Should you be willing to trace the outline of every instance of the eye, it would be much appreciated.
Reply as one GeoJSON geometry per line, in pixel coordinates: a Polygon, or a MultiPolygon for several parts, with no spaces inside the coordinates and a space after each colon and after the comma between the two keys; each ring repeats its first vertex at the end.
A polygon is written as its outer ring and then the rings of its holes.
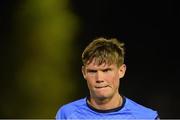
{"type": "Polygon", "coordinates": [[[111,71],[111,69],[104,69],[103,72],[107,72],[111,71]]]}
{"type": "Polygon", "coordinates": [[[89,70],[86,72],[91,73],[96,73],[98,71],[94,70],[89,70]]]}

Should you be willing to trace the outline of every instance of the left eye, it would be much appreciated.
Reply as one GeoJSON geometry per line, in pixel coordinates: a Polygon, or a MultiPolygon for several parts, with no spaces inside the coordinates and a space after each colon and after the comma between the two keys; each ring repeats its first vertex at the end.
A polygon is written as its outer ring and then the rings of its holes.
{"type": "Polygon", "coordinates": [[[105,70],[103,70],[103,72],[107,72],[111,70],[107,69],[105,70]]]}

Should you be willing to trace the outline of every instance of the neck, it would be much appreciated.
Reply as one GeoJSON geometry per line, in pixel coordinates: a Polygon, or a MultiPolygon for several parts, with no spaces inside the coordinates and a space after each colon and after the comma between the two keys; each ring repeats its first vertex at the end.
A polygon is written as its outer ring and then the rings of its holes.
{"type": "Polygon", "coordinates": [[[90,97],[90,98],[88,102],[89,104],[95,108],[100,110],[104,110],[113,109],[118,107],[122,105],[122,96],[121,98],[120,94],[118,94],[114,96],[111,98],[99,99],[95,98],[97,99],[90,97]]]}

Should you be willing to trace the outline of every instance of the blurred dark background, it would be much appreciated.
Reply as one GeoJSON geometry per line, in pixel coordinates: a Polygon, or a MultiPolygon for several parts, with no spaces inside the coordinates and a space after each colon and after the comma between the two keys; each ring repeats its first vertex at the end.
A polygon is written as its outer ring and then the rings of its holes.
{"type": "Polygon", "coordinates": [[[151,108],[157,110],[161,118],[180,118],[180,110],[179,77],[178,73],[180,72],[178,47],[180,20],[180,9],[177,2],[171,0],[167,1],[132,1],[110,0],[50,0],[27,0],[23,1],[19,0],[1,0],[0,3],[0,63],[1,73],[0,78],[1,82],[0,87],[0,118],[54,118],[58,108],[64,104],[86,96],[88,90],[85,82],[81,74],[81,54],[86,45],[92,40],[98,37],[115,38],[125,42],[126,52],[126,57],[125,62],[127,66],[126,76],[122,79],[120,91],[125,96],[143,105],[151,108]]]}

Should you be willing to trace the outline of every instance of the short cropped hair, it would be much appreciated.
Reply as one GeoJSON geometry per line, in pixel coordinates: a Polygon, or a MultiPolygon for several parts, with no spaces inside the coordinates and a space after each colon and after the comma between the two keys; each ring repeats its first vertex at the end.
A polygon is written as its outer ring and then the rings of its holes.
{"type": "Polygon", "coordinates": [[[85,49],[82,54],[82,61],[84,66],[89,64],[94,60],[96,64],[100,65],[104,63],[107,64],[112,65],[110,64],[115,64],[119,67],[120,66],[124,63],[124,58],[125,52],[124,43],[120,41],[119,41],[115,38],[108,39],[104,38],[101,37],[101,38],[96,39],[91,42],[85,49]]]}

